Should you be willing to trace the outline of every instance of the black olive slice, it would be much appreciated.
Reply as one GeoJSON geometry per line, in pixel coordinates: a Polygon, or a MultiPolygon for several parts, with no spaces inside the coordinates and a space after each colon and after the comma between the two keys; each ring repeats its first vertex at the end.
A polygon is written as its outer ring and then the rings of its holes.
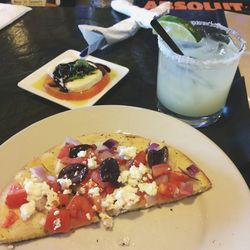
{"type": "Polygon", "coordinates": [[[81,183],[83,179],[87,176],[88,172],[88,166],[84,164],[77,163],[75,164],[70,164],[65,167],[59,172],[58,179],[65,178],[69,179],[71,180],[73,184],[77,184],[81,183]]]}
{"type": "Polygon", "coordinates": [[[159,150],[153,150],[155,149],[149,150],[148,154],[147,158],[148,156],[148,162],[150,167],[152,167],[152,166],[157,164],[166,163],[168,159],[168,148],[165,146],[159,150]]]}
{"type": "Polygon", "coordinates": [[[71,148],[70,147],[69,156],[71,158],[76,158],[79,152],[81,151],[85,151],[93,146],[89,145],[90,144],[79,144],[81,145],[77,145],[71,148]]]}
{"type": "Polygon", "coordinates": [[[114,158],[106,158],[100,165],[100,175],[103,182],[109,182],[114,186],[119,186],[119,182],[117,181],[120,174],[120,171],[119,166],[117,162],[114,158]]]}

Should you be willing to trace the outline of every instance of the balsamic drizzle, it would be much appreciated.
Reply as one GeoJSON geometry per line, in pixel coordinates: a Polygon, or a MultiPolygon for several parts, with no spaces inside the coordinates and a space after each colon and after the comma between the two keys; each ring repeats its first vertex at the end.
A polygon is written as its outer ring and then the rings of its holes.
{"type": "Polygon", "coordinates": [[[103,64],[97,63],[91,62],[93,61],[87,61],[82,59],[78,59],[72,62],[59,64],[55,69],[53,73],[53,80],[55,81],[48,84],[52,87],[57,87],[62,92],[69,92],[69,91],[66,86],[66,83],[74,80],[83,78],[83,77],[91,74],[97,69],[99,69],[102,73],[102,75],[105,75],[106,73],[111,71],[109,67],[103,64]]]}

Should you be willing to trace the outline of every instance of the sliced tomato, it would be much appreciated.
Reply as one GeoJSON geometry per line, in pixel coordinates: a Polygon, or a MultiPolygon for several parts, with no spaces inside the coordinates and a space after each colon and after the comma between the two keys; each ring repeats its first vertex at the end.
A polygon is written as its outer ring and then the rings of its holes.
{"type": "Polygon", "coordinates": [[[59,205],[62,206],[67,206],[68,205],[70,200],[70,196],[68,194],[64,194],[60,193],[58,194],[59,200],[59,205]]]}
{"type": "Polygon", "coordinates": [[[171,172],[170,176],[169,181],[172,182],[176,183],[185,182],[191,179],[190,178],[190,177],[185,174],[181,172],[180,172],[175,171],[171,172]]]}
{"type": "Polygon", "coordinates": [[[48,212],[45,223],[44,227],[45,231],[50,232],[68,232],[70,229],[70,211],[64,208],[59,208],[61,209],[52,209],[48,212]]]}
{"type": "Polygon", "coordinates": [[[162,163],[164,164],[160,164],[154,165],[152,167],[152,173],[154,178],[156,178],[161,175],[166,174],[170,174],[171,172],[171,166],[167,164],[166,164],[162,163]]]}
{"type": "Polygon", "coordinates": [[[27,194],[25,190],[22,186],[22,185],[18,183],[13,183],[9,188],[6,198],[5,202],[8,207],[8,208],[13,209],[18,208],[23,204],[27,202],[27,194]]]}
{"type": "Polygon", "coordinates": [[[173,198],[177,196],[177,185],[173,183],[161,183],[158,187],[158,195],[168,198],[173,198]]]}
{"type": "Polygon", "coordinates": [[[140,151],[135,157],[133,163],[135,166],[139,166],[140,162],[141,163],[145,165],[146,165],[146,155],[145,151],[140,151]]]}
{"type": "Polygon", "coordinates": [[[65,157],[69,157],[69,155],[70,149],[75,145],[71,144],[66,143],[61,149],[59,152],[58,157],[57,155],[58,159],[61,159],[65,157]]]}
{"type": "Polygon", "coordinates": [[[70,213],[71,223],[71,227],[74,228],[82,226],[91,224],[92,220],[93,222],[94,214],[94,210],[93,210],[91,202],[84,196],[80,195],[75,195],[70,202],[67,207],[70,213]]]}
{"type": "Polygon", "coordinates": [[[110,79],[108,74],[105,74],[102,79],[89,89],[87,90],[77,92],[73,92],[69,91],[70,92],[64,92],[60,91],[57,87],[54,87],[50,86],[50,83],[54,81],[53,80],[52,78],[48,76],[44,84],[44,88],[47,93],[52,96],[60,99],[71,100],[83,100],[88,99],[96,95],[100,92],[106,87],[109,82],[110,79]]]}
{"type": "Polygon", "coordinates": [[[6,228],[8,228],[17,221],[19,217],[18,216],[14,211],[10,210],[9,209],[8,213],[4,219],[1,225],[1,227],[6,228]]]}
{"type": "Polygon", "coordinates": [[[106,187],[110,185],[110,183],[108,182],[104,182],[102,181],[100,173],[98,169],[97,169],[93,171],[91,175],[92,180],[101,188],[105,189],[106,187]]]}

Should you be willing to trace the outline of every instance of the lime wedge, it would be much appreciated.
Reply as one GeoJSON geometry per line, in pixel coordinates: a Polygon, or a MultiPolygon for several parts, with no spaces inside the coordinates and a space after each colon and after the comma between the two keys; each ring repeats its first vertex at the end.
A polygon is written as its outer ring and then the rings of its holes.
{"type": "MultiPolygon", "coordinates": [[[[174,16],[168,15],[164,15],[158,19],[158,21],[167,32],[172,39],[181,41],[192,42],[198,42],[200,41],[202,37],[201,32],[198,28],[194,26],[189,22],[181,18],[174,16]]],[[[156,31],[153,30],[153,34],[157,34],[156,31]]]]}

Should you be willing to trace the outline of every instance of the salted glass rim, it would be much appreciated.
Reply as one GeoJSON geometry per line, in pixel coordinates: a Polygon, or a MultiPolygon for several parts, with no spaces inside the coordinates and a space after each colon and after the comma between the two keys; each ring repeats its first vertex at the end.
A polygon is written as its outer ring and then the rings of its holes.
{"type": "Polygon", "coordinates": [[[241,37],[239,33],[234,30],[230,28],[226,27],[219,23],[208,22],[202,21],[192,21],[190,22],[194,25],[203,26],[208,26],[223,30],[228,34],[232,35],[239,41],[238,52],[229,58],[217,59],[205,59],[205,60],[193,58],[188,56],[176,54],[175,52],[171,51],[171,53],[166,53],[166,44],[160,36],[158,34],[158,44],[159,48],[163,54],[169,58],[178,62],[178,63],[189,64],[200,64],[204,65],[225,64],[229,64],[233,62],[239,58],[244,52],[246,49],[246,41],[241,37]]]}

